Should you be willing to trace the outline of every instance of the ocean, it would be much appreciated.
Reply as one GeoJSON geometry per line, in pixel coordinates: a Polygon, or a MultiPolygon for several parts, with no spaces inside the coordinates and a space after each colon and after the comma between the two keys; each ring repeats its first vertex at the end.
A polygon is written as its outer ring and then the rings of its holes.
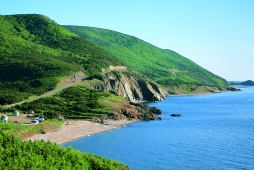
{"type": "Polygon", "coordinates": [[[181,96],[168,97],[166,100],[158,103],[150,103],[149,105],[158,107],[165,113],[159,116],[164,119],[160,121],[142,121],[129,124],[125,127],[98,134],[93,135],[70,142],[63,145],[65,147],[70,146],[83,152],[90,152],[105,157],[119,161],[127,165],[134,170],[214,170],[254,170],[254,87],[240,87],[242,91],[238,92],[227,92],[212,94],[181,96]],[[170,117],[174,113],[178,113],[184,115],[181,117],[170,117]]]}

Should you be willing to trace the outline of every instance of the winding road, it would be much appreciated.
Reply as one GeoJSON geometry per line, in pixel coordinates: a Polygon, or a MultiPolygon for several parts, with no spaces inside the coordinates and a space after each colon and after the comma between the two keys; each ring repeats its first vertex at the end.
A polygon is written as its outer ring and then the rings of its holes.
{"type": "MultiPolygon", "coordinates": [[[[14,103],[9,105],[5,105],[2,107],[13,107],[17,105],[22,104],[26,102],[31,102],[37,100],[41,98],[46,97],[53,95],[58,92],[66,88],[76,85],[81,82],[87,80],[87,76],[81,76],[83,77],[75,78],[70,82],[67,83],[63,85],[58,87],[55,89],[51,91],[49,91],[41,95],[34,98],[25,100],[17,103],[14,103]]],[[[71,77],[75,77],[74,75],[71,77]]]]}
{"type": "MultiPolygon", "coordinates": [[[[26,102],[31,102],[37,100],[41,98],[46,97],[53,95],[58,92],[66,88],[76,85],[81,82],[87,80],[87,76],[82,72],[78,72],[73,75],[69,77],[65,80],[61,81],[64,82],[64,85],[62,85],[51,91],[45,93],[39,96],[19,102],[8,105],[3,105],[3,107],[13,107],[17,105],[22,104],[26,102]]],[[[104,69],[103,68],[102,73],[105,74],[112,71],[116,70],[121,71],[126,71],[127,69],[127,67],[125,66],[111,66],[107,69],[109,70],[104,69]]]]}

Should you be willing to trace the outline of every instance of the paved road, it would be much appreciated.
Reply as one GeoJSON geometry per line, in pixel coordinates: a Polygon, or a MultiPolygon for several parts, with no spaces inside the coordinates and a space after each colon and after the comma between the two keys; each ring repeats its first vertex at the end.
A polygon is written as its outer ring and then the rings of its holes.
{"type": "Polygon", "coordinates": [[[36,97],[32,99],[28,99],[24,101],[8,105],[4,105],[4,107],[12,107],[17,105],[22,104],[26,102],[31,102],[37,100],[41,98],[46,97],[53,95],[58,92],[66,88],[70,87],[79,83],[85,80],[86,80],[87,77],[82,77],[77,79],[76,79],[71,82],[64,85],[53,90],[41,95],[36,97]]]}
{"type": "MultiPolygon", "coordinates": [[[[72,79],[74,80],[70,82],[53,90],[41,95],[36,97],[32,99],[28,99],[20,102],[8,105],[4,105],[4,107],[12,107],[17,105],[22,104],[26,102],[31,102],[37,100],[41,98],[50,96],[66,88],[70,87],[79,83],[88,79],[87,78],[86,76],[82,76],[82,77],[72,79]]],[[[102,73],[106,74],[107,73],[115,70],[122,71],[126,71],[127,69],[127,67],[123,66],[115,66],[117,67],[113,67],[106,71],[102,71],[102,73]]],[[[80,72],[76,73],[77,74],[80,72]]]]}

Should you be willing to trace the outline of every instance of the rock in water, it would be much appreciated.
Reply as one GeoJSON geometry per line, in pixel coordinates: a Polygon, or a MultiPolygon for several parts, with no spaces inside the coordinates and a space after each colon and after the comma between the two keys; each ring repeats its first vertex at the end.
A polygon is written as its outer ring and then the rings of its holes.
{"type": "Polygon", "coordinates": [[[172,114],[169,116],[176,117],[181,117],[183,115],[181,114],[172,114]]]}
{"type": "Polygon", "coordinates": [[[226,90],[231,91],[240,91],[242,90],[231,86],[226,88],[228,89],[226,90]]]}

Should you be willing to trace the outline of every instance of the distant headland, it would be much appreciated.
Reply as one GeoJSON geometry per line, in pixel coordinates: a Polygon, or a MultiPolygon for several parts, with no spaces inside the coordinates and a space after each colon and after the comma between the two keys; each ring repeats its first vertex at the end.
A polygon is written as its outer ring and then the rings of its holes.
{"type": "Polygon", "coordinates": [[[250,80],[247,80],[242,82],[240,81],[233,81],[229,82],[231,86],[232,85],[237,85],[250,86],[254,86],[254,81],[250,80]]]}

